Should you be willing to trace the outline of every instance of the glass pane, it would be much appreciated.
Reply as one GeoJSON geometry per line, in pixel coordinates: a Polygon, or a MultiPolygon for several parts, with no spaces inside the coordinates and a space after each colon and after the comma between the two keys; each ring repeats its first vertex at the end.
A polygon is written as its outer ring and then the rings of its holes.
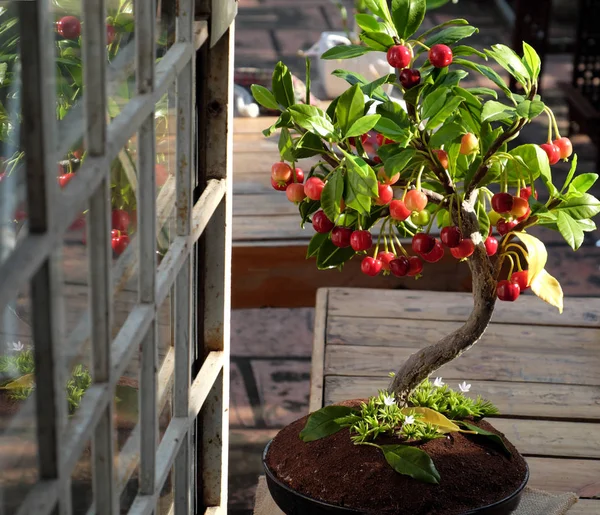
{"type": "Polygon", "coordinates": [[[157,515],[169,515],[173,506],[173,500],[174,502],[173,493],[173,475],[174,477],[173,466],[170,471],[166,481],[160,493],[159,500],[157,504],[158,509],[156,510],[157,515]]]}
{"type": "Polygon", "coordinates": [[[159,364],[157,410],[159,414],[159,439],[161,440],[168,425],[171,419],[172,413],[171,394],[173,382],[174,358],[173,335],[173,311],[174,307],[171,294],[169,294],[161,306],[158,312],[158,348],[159,364]]]}
{"type": "Polygon", "coordinates": [[[92,505],[93,499],[93,487],[92,464],[93,458],[91,440],[85,445],[83,452],[78,461],[71,475],[71,487],[72,509],[73,514],[86,514],[92,505]]]}

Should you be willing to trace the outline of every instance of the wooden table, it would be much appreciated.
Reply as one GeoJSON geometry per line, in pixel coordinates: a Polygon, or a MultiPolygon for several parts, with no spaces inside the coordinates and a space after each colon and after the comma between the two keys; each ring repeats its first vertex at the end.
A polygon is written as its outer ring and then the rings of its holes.
{"type": "MultiPolygon", "coordinates": [[[[445,382],[454,387],[463,380],[472,384],[471,392],[486,397],[500,409],[501,415],[492,422],[510,439],[527,459],[531,472],[530,487],[553,492],[576,492],[582,499],[568,514],[600,514],[600,489],[600,298],[567,298],[563,314],[533,296],[512,303],[499,303],[490,326],[481,341],[472,349],[438,371],[445,382]]],[[[419,348],[434,342],[460,325],[471,310],[470,294],[341,288],[327,288],[318,290],[311,378],[310,411],[341,400],[371,396],[389,385],[388,373],[419,348]]]]}

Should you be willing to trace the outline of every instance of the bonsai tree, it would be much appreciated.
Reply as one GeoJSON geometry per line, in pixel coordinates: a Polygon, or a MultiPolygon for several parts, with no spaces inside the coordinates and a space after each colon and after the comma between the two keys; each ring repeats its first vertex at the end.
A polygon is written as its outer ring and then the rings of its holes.
{"type": "MultiPolygon", "coordinates": [[[[396,72],[369,83],[359,75],[339,69],[334,74],[347,80],[349,88],[325,109],[294,102],[291,74],[282,62],[275,66],[271,90],[255,85],[251,88],[258,103],[281,112],[277,122],[263,132],[268,137],[278,129],[281,161],[272,165],[271,182],[275,189],[285,191],[288,199],[298,205],[302,225],[310,221],[316,232],[309,243],[307,257],[315,257],[318,269],[340,268],[350,259],[361,259],[361,271],[367,275],[390,274],[405,280],[436,272],[434,266],[447,252],[470,267],[472,277],[473,309],[463,326],[436,342],[411,355],[394,374],[389,390],[363,404],[358,412],[337,405],[317,412],[309,420],[301,436],[307,442],[349,426],[356,443],[364,443],[382,433],[398,431],[406,439],[428,439],[452,430],[465,429],[466,417],[478,418],[498,411],[488,402],[463,396],[471,385],[460,385],[461,392],[453,392],[438,378],[430,383],[430,375],[477,343],[491,320],[497,300],[527,302],[520,294],[527,289],[562,312],[563,295],[559,282],[546,271],[547,252],[543,242],[530,232],[536,225],[559,232],[575,251],[582,245],[585,232],[596,229],[591,218],[600,212],[600,202],[587,192],[599,176],[592,173],[576,175],[577,159],[569,139],[560,135],[553,112],[537,94],[541,60],[531,46],[523,42],[522,56],[500,43],[482,51],[462,43],[478,29],[457,18],[420,33],[426,10],[426,0],[393,0],[389,9],[387,0],[363,0],[369,11],[356,16],[362,44],[331,47],[322,59],[347,59],[375,51],[384,52],[396,72]],[[539,115],[547,118],[547,140],[524,143],[517,139],[522,129],[539,115]],[[483,62],[493,60],[521,84],[524,95],[514,94],[496,71],[483,62]],[[563,184],[554,184],[551,167],[561,160],[572,163],[563,184]],[[462,84],[471,73],[490,81],[490,87],[466,87],[462,84]],[[316,155],[320,159],[306,174],[295,166],[298,160],[316,155]],[[381,88],[390,83],[401,93],[404,104],[391,100],[381,88]],[[422,421],[416,434],[414,421],[422,421]],[[439,230],[439,238],[433,232],[434,223],[439,230]]],[[[438,482],[431,468],[420,479],[438,482]]],[[[305,80],[310,90],[309,71],[305,80]]]]}

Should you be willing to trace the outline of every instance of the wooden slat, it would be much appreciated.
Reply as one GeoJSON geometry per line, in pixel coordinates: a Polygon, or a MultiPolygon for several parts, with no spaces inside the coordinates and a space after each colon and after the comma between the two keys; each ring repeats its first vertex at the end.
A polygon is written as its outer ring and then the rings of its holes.
{"type": "MultiPolygon", "coordinates": [[[[536,383],[520,383],[496,381],[473,381],[469,376],[459,377],[444,377],[444,381],[452,385],[463,379],[472,384],[472,392],[492,401],[498,408],[502,416],[548,418],[560,418],[576,420],[600,420],[600,387],[592,386],[536,383]]],[[[328,405],[348,399],[368,397],[389,386],[389,379],[385,377],[363,377],[325,376],[324,403],[328,405]]]]}
{"type": "MultiPolygon", "coordinates": [[[[327,344],[334,344],[377,346],[391,346],[416,349],[436,342],[462,325],[460,322],[441,321],[425,322],[420,319],[400,319],[329,316],[327,328],[327,344]]],[[[569,355],[590,353],[597,356],[600,343],[600,328],[548,327],[533,327],[522,324],[491,323],[477,346],[489,349],[498,347],[508,349],[517,354],[523,352],[549,352],[569,355]]]]}
{"type": "MultiPolygon", "coordinates": [[[[463,377],[470,377],[475,380],[522,381],[526,382],[600,385],[600,353],[584,355],[580,353],[570,355],[533,352],[522,352],[517,355],[507,350],[476,345],[462,356],[443,366],[438,372],[440,376],[463,377]]],[[[328,345],[326,351],[325,374],[344,375],[378,375],[385,376],[408,358],[415,349],[374,346],[362,346],[328,345]]]]}
{"type": "MultiPolygon", "coordinates": [[[[269,177],[273,163],[280,160],[280,157],[276,147],[273,151],[265,152],[259,152],[255,151],[247,152],[236,151],[233,158],[234,173],[262,172],[269,177]]],[[[318,162],[317,158],[301,159],[295,165],[307,172],[314,164],[318,162]]]]}
{"type": "MultiPolygon", "coordinates": [[[[555,458],[529,457],[527,461],[530,468],[530,479],[528,484],[530,487],[552,492],[575,492],[579,497],[589,498],[600,495],[600,460],[561,459],[555,458]]],[[[600,500],[596,501],[600,505],[600,500]]]]}
{"type": "Polygon", "coordinates": [[[311,371],[309,412],[320,409],[323,405],[323,386],[324,376],[323,372],[324,364],[324,345],[326,333],[327,321],[327,313],[328,293],[328,289],[319,289],[317,293],[315,313],[314,333],[311,371]]]}
{"type": "Polygon", "coordinates": [[[264,240],[272,241],[279,240],[304,240],[308,242],[315,232],[311,224],[306,224],[304,230],[300,226],[300,219],[299,215],[281,215],[276,217],[270,216],[250,216],[236,217],[233,229],[233,240],[259,241],[264,240]]]}
{"type": "Polygon", "coordinates": [[[247,133],[254,134],[261,133],[265,129],[269,127],[275,123],[278,117],[260,117],[256,118],[234,118],[234,134],[247,133]]]}
{"type": "MultiPolygon", "coordinates": [[[[264,215],[268,216],[277,215],[294,215],[298,223],[300,222],[298,207],[287,199],[285,192],[278,192],[273,189],[271,193],[235,195],[233,201],[233,217],[246,216],[255,216],[264,215]]],[[[278,224],[279,217],[275,220],[271,219],[271,225],[278,224]]],[[[234,217],[234,223],[241,221],[234,217]]]]}
{"type": "MultiPolygon", "coordinates": [[[[330,294],[329,313],[333,315],[384,318],[417,318],[421,320],[435,320],[462,321],[466,319],[472,308],[471,294],[461,293],[447,293],[443,295],[433,292],[407,292],[361,289],[360,294],[349,289],[331,289],[330,294]]],[[[600,327],[600,298],[578,298],[572,297],[565,299],[565,309],[562,315],[554,308],[540,300],[532,297],[525,302],[521,300],[511,303],[498,303],[493,318],[493,322],[536,325],[600,327]]]]}
{"type": "Polygon", "coordinates": [[[594,500],[580,499],[568,512],[569,515],[597,515],[600,511],[600,500],[594,500]]]}

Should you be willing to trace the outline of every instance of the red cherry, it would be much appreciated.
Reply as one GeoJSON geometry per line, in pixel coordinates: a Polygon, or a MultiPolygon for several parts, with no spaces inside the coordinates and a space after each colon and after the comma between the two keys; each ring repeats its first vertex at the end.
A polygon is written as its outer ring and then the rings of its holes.
{"type": "Polygon", "coordinates": [[[130,224],[130,219],[129,215],[125,210],[119,209],[114,209],[111,214],[112,228],[119,231],[126,231],[130,224]]]}
{"type": "MultiPolygon", "coordinates": [[[[364,146],[366,144],[369,139],[369,134],[367,133],[360,135],[361,142],[364,146]]],[[[350,137],[349,139],[348,137],[349,142],[352,146],[356,146],[354,137],[350,137]]]]}
{"type": "Polygon", "coordinates": [[[471,154],[477,150],[479,146],[479,141],[477,137],[472,133],[468,133],[463,135],[461,139],[461,144],[459,152],[464,155],[468,155],[471,154]]]}
{"type": "MultiPolygon", "coordinates": [[[[526,186],[528,187],[522,188],[519,191],[519,196],[527,200],[531,197],[532,193],[532,189],[531,186],[526,186]]],[[[537,201],[538,197],[538,194],[537,189],[534,194],[534,197],[537,201]]]]}
{"type": "Polygon", "coordinates": [[[513,273],[510,278],[510,282],[518,285],[521,292],[525,291],[528,287],[528,273],[527,269],[522,271],[518,271],[513,273]]]}
{"type": "Polygon", "coordinates": [[[516,218],[522,217],[526,215],[528,211],[530,211],[529,205],[527,200],[519,196],[513,196],[513,205],[510,214],[514,217],[518,217],[516,218]]]}
{"type": "Polygon", "coordinates": [[[390,47],[387,51],[387,60],[391,67],[402,69],[407,67],[410,63],[413,57],[412,52],[409,48],[403,45],[395,45],[390,47]]]}
{"type": "MultiPolygon", "coordinates": [[[[384,184],[385,185],[392,185],[396,183],[399,179],[400,178],[400,174],[399,172],[390,177],[389,178],[384,169],[385,168],[380,168],[377,173],[377,177],[380,183],[384,184]]],[[[378,157],[377,155],[376,158],[378,157]]]]}
{"type": "Polygon", "coordinates": [[[106,26],[106,31],[107,33],[106,38],[107,45],[109,45],[113,43],[116,37],[116,31],[115,27],[109,24],[107,25],[106,26]]]}
{"type": "Polygon", "coordinates": [[[457,259],[463,259],[468,257],[472,255],[475,249],[475,244],[470,238],[466,238],[461,240],[458,246],[450,249],[452,255],[457,259]]]}
{"type": "Polygon", "coordinates": [[[498,222],[496,227],[499,234],[503,236],[511,231],[517,224],[518,226],[518,222],[517,220],[513,220],[509,221],[504,219],[500,219],[498,222]]]}
{"type": "Polygon", "coordinates": [[[512,209],[514,200],[513,201],[513,196],[508,193],[497,193],[493,195],[491,203],[493,210],[497,212],[502,214],[506,213],[510,213],[512,209]]]}
{"type": "Polygon", "coordinates": [[[272,165],[271,172],[271,179],[275,182],[279,184],[288,184],[291,182],[292,174],[292,170],[290,166],[283,162],[277,162],[272,165]]]}
{"type": "Polygon", "coordinates": [[[561,152],[560,148],[552,143],[546,143],[539,146],[546,152],[548,157],[550,165],[554,165],[560,160],[561,156],[561,152]]]}
{"type": "Polygon", "coordinates": [[[350,239],[350,243],[353,250],[358,251],[363,251],[371,248],[372,244],[372,237],[370,232],[365,230],[359,230],[353,232],[350,239]]]}
{"type": "Polygon", "coordinates": [[[517,218],[517,222],[519,223],[525,220],[530,216],[531,212],[531,210],[529,206],[528,206],[526,211],[525,214],[517,218]]]}
{"type": "Polygon", "coordinates": [[[415,276],[421,273],[423,269],[423,263],[421,259],[419,257],[415,256],[411,256],[409,259],[409,269],[407,273],[408,276],[415,276]]]}
{"type": "Polygon", "coordinates": [[[389,205],[390,215],[392,219],[400,221],[404,221],[410,216],[411,212],[406,206],[402,200],[392,200],[389,205]]]}
{"type": "Polygon", "coordinates": [[[294,203],[298,203],[304,200],[305,196],[305,190],[302,184],[298,183],[289,183],[286,189],[286,195],[289,201],[294,203]]]}
{"type": "Polygon", "coordinates": [[[353,231],[351,228],[341,227],[334,227],[331,233],[331,240],[334,245],[341,248],[349,247],[352,243],[350,242],[353,231]]]}
{"type": "Polygon", "coordinates": [[[318,210],[312,217],[312,225],[316,232],[321,233],[328,233],[334,228],[334,224],[326,215],[322,210],[318,210]]]}
{"type": "Polygon", "coordinates": [[[285,191],[287,188],[288,184],[284,182],[279,182],[273,181],[272,177],[270,180],[273,188],[278,191],[285,191]]]}
{"type": "Polygon", "coordinates": [[[302,183],[304,182],[304,174],[303,170],[299,168],[295,168],[293,174],[294,172],[295,178],[295,182],[302,183]]]}
{"type": "Polygon", "coordinates": [[[56,30],[63,38],[68,39],[77,39],[81,34],[81,24],[78,18],[74,16],[65,16],[60,19],[56,24],[56,30]]]}
{"type": "Polygon", "coordinates": [[[436,242],[434,237],[426,233],[418,233],[413,236],[412,241],[412,248],[414,252],[421,254],[426,254],[433,250],[435,246],[436,242]]]}
{"type": "Polygon", "coordinates": [[[399,76],[400,82],[404,89],[410,89],[414,87],[420,83],[421,79],[421,75],[419,69],[406,68],[401,71],[399,76]]]}
{"type": "Polygon", "coordinates": [[[320,200],[322,192],[325,186],[323,180],[317,177],[310,177],[304,185],[304,191],[307,197],[312,200],[320,200]]]}
{"type": "Polygon", "coordinates": [[[118,255],[122,254],[128,246],[130,241],[129,236],[125,233],[118,231],[116,233],[112,233],[111,245],[114,252],[118,255]]]}
{"type": "Polygon", "coordinates": [[[435,44],[429,51],[429,59],[432,65],[437,68],[442,68],[446,67],[452,63],[453,57],[451,48],[446,45],[440,44],[435,44]]]}
{"type": "Polygon", "coordinates": [[[403,256],[399,256],[399,257],[389,262],[389,268],[392,274],[397,277],[402,277],[407,275],[410,269],[410,261],[407,257],[403,256]]]}
{"type": "Polygon", "coordinates": [[[361,271],[365,274],[373,277],[379,274],[383,266],[381,261],[372,257],[368,256],[363,259],[361,263],[361,271]]]}
{"type": "Polygon", "coordinates": [[[379,260],[382,262],[383,270],[390,270],[390,262],[396,259],[396,255],[392,252],[388,252],[382,251],[378,253],[377,258],[379,260]]]}
{"type": "Polygon", "coordinates": [[[572,155],[573,151],[573,147],[571,142],[569,138],[565,137],[561,137],[561,138],[554,140],[553,143],[555,146],[559,148],[560,154],[560,158],[566,159],[572,155]]]}
{"type": "Polygon", "coordinates": [[[82,159],[84,153],[84,149],[82,148],[78,148],[72,152],[74,158],[80,160],[82,159]]]}
{"type": "Polygon", "coordinates": [[[418,212],[424,210],[428,203],[427,197],[422,191],[414,190],[409,190],[406,194],[404,198],[404,202],[407,208],[411,211],[416,211],[418,212]]]}
{"type": "Polygon", "coordinates": [[[514,302],[519,296],[520,292],[520,288],[518,284],[509,282],[508,280],[503,280],[498,283],[497,288],[497,295],[499,300],[514,302]]]}
{"type": "Polygon", "coordinates": [[[382,163],[382,159],[378,156],[374,156],[373,159],[373,160],[376,164],[380,164],[382,163]]]}
{"type": "Polygon", "coordinates": [[[394,143],[394,141],[390,139],[385,137],[383,134],[377,133],[376,136],[376,141],[378,146],[381,146],[394,143]]]}
{"type": "Polygon", "coordinates": [[[434,263],[439,261],[443,258],[444,254],[444,248],[439,240],[435,240],[435,244],[433,248],[430,252],[426,253],[421,253],[420,255],[422,259],[430,263],[434,263]]]}
{"type": "Polygon", "coordinates": [[[444,150],[439,149],[435,149],[434,148],[433,153],[435,153],[440,163],[444,169],[448,169],[449,165],[449,160],[447,152],[444,150]]]}
{"type": "Polygon", "coordinates": [[[445,227],[441,230],[440,237],[441,240],[447,247],[452,248],[458,247],[462,239],[462,233],[458,227],[454,226],[445,227]]]}
{"type": "Polygon", "coordinates": [[[60,187],[63,188],[75,177],[75,173],[69,173],[61,175],[58,178],[58,182],[60,187]]]}
{"type": "Polygon", "coordinates": [[[378,196],[375,200],[376,205],[386,205],[392,201],[393,197],[393,190],[391,186],[383,184],[378,184],[378,196]]]}
{"type": "Polygon", "coordinates": [[[494,237],[489,235],[486,239],[484,243],[486,250],[487,256],[491,256],[495,255],[498,249],[498,244],[499,246],[498,240],[494,237]]]}

